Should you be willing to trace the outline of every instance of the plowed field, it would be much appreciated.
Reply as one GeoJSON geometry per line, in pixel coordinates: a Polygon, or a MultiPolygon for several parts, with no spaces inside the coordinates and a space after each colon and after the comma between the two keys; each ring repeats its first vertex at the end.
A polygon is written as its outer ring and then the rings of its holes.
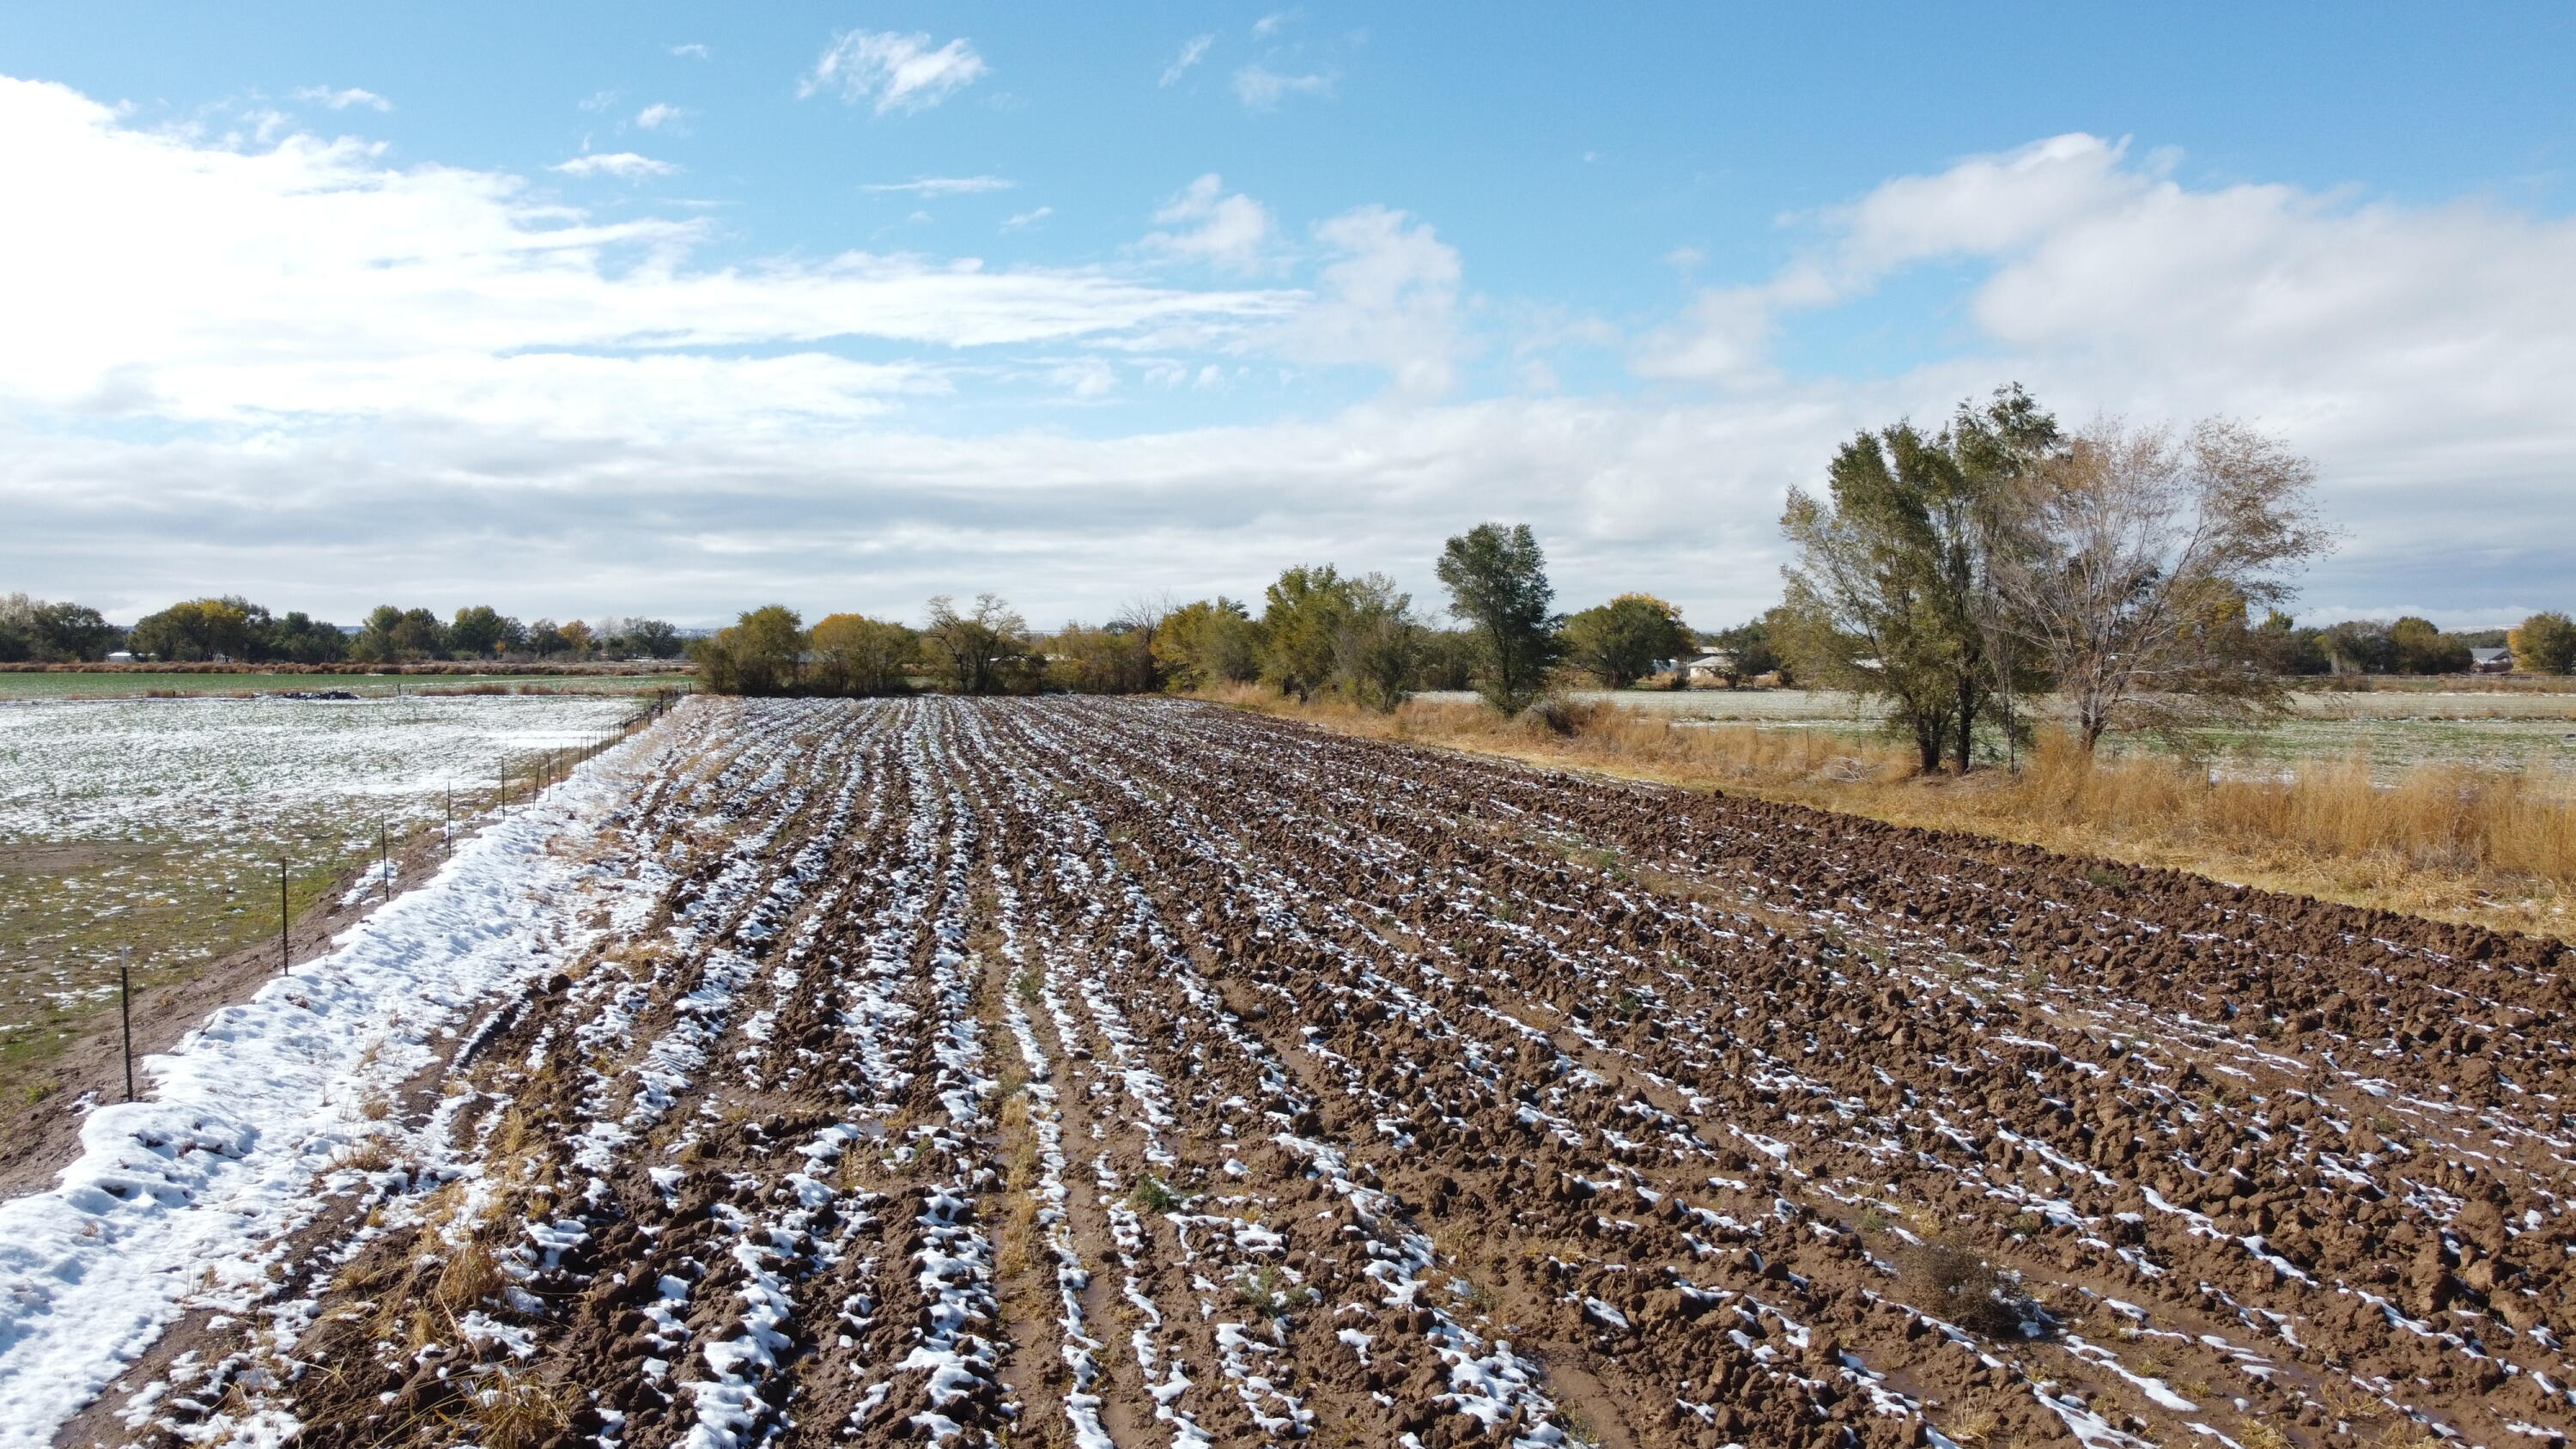
{"type": "Polygon", "coordinates": [[[641,902],[544,941],[528,985],[432,1043],[436,1060],[382,1100],[238,1312],[190,1318],[65,1434],[78,1443],[262,1434],[312,1446],[1115,1444],[2131,1445],[2558,1441],[2568,1424],[2571,1204],[2567,966],[2553,946],[1804,811],[1341,739],[1254,716],[1170,702],[696,703],[646,737],[636,796],[588,848],[641,902]]]}

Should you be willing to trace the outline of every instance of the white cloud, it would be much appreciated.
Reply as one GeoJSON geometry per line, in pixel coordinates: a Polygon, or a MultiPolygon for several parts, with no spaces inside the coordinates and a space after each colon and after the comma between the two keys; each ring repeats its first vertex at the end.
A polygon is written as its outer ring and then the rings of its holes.
{"type": "Polygon", "coordinates": [[[1776,330],[1773,295],[1762,287],[1710,287],[1696,293],[1681,324],[1655,331],[1644,342],[1633,364],[1640,375],[1653,378],[1702,381],[1741,386],[1770,380],[1777,375],[1768,358],[1768,346],[1776,330]]]}
{"type": "Polygon", "coordinates": [[[343,110],[355,106],[365,106],[381,112],[391,112],[393,104],[384,97],[360,88],[334,89],[325,86],[304,87],[293,92],[294,99],[322,104],[333,110],[343,110]]]}
{"type": "MultiPolygon", "coordinates": [[[[1986,380],[1972,389],[1964,364],[1928,364],[1910,376],[1960,378],[1960,394],[2017,377],[2072,420],[2098,409],[2180,420],[2224,411],[2278,431],[2320,463],[2324,508],[2351,533],[2340,555],[2319,569],[2309,594],[2349,613],[2377,600],[2483,596],[2540,567],[2557,575],[2540,593],[2576,587],[2560,563],[2541,564],[2529,540],[2576,533],[2576,414],[2565,408],[2563,379],[2576,373],[2576,221],[2528,217],[2472,202],[2420,208],[2265,183],[2188,186],[2174,179],[2170,154],[2133,161],[2124,142],[2073,134],[1880,184],[1851,204],[1820,214],[1818,245],[1766,281],[1700,292],[1688,322],[1650,339],[1638,357],[1639,372],[1761,389],[1778,384],[1769,341],[1824,308],[1865,306],[1879,281],[1925,262],[1981,267],[1963,301],[1975,335],[1961,344],[1986,380]]],[[[1938,394],[1917,405],[1947,411],[1938,394]]]]}
{"type": "Polygon", "coordinates": [[[1439,396],[1452,388],[1460,344],[1456,306],[1462,268],[1457,250],[1438,240],[1431,227],[1385,207],[1368,205],[1316,225],[1316,239],[1337,257],[1322,270],[1319,302],[1282,324],[1279,342],[1287,356],[1310,362],[1369,365],[1387,370],[1399,392],[1419,397],[1439,396]]]}
{"type": "Polygon", "coordinates": [[[1316,73],[1293,75],[1274,71],[1257,62],[1238,69],[1233,75],[1233,85],[1237,98],[1247,110],[1261,112],[1273,110],[1287,97],[1293,95],[1331,96],[1335,79],[1328,74],[1316,73]]]}
{"type": "MultiPolygon", "coordinates": [[[[1238,334],[1295,310],[1291,292],[1174,290],[1091,269],[986,270],[979,263],[857,253],[743,269],[691,266],[698,225],[658,219],[605,223],[530,195],[517,177],[442,167],[392,168],[378,146],[292,135],[266,151],[226,150],[124,126],[115,113],[59,86],[0,80],[0,191],[45,225],[0,228],[0,277],[45,277],[43,289],[12,288],[10,336],[0,348],[0,412],[124,411],[191,425],[311,420],[387,408],[430,416],[484,406],[525,355],[803,346],[854,336],[948,348],[1112,338],[1180,324],[1238,334]]],[[[567,174],[641,175],[655,163],[621,154],[563,162],[567,174]]],[[[618,365],[567,375],[613,389],[618,365]]]]}
{"type": "Polygon", "coordinates": [[[832,91],[850,105],[873,98],[875,113],[916,112],[934,106],[987,73],[989,68],[967,39],[959,38],[932,49],[929,34],[853,31],[837,36],[799,86],[800,97],[832,91]]]}
{"type": "Polygon", "coordinates": [[[1266,39],[1274,37],[1284,29],[1286,25],[1299,16],[1300,11],[1290,10],[1266,14],[1256,21],[1251,31],[1254,38],[1266,39]]]}
{"type": "Polygon", "coordinates": [[[1084,358],[1058,366],[1051,374],[1052,380],[1078,400],[1096,400],[1106,396],[1117,387],[1116,371],[1107,361],[1097,358],[1084,358]]]}
{"type": "Polygon", "coordinates": [[[635,118],[635,125],[648,130],[685,130],[683,123],[688,112],[675,105],[657,102],[644,107],[635,118]]]}
{"type": "Polygon", "coordinates": [[[1161,74],[1158,85],[1165,88],[1173,85],[1206,56],[1215,41],[1214,34],[1203,34],[1186,41],[1176,58],[1161,74]]]}
{"type": "Polygon", "coordinates": [[[600,90],[578,103],[580,109],[586,112],[597,112],[604,111],[616,104],[620,97],[620,93],[613,90],[600,90]]]}
{"type": "Polygon", "coordinates": [[[673,45],[668,48],[670,55],[679,58],[704,60],[712,58],[711,48],[701,43],[685,43],[673,45]]]}
{"type": "MultiPolygon", "coordinates": [[[[395,160],[378,145],[295,134],[261,145],[141,129],[63,87],[0,80],[0,185],[18,223],[0,231],[0,578],[133,613],[235,588],[342,620],[387,599],[448,609],[483,598],[520,615],[635,612],[709,622],[766,599],[916,616],[926,595],[1000,587],[1032,618],[1093,617],[1140,591],[1248,593],[1297,560],[1390,570],[1426,598],[1438,540],[1482,516],[1533,521],[1569,605],[1647,587],[1711,626],[1744,619],[1775,598],[1780,491],[1816,479],[1840,437],[2020,378],[2071,421],[2106,407],[2149,418],[2244,413],[2314,456],[2351,547],[2307,584],[2318,611],[2355,615],[2409,602],[2454,625],[2567,603],[2576,433],[2563,382],[2576,372],[2576,223],[2473,205],[2415,207],[2264,185],[2187,186],[2108,141],[2065,141],[1892,181],[1811,220],[1814,246],[1791,266],[1697,296],[1690,321],[1655,339],[1676,378],[1724,378],[1728,391],[1656,386],[1635,397],[1469,396],[1462,380],[1493,311],[1467,309],[1460,255],[1419,217],[1366,207],[1313,227],[1314,288],[1184,289],[1112,267],[1004,270],[967,260],[865,253],[708,264],[695,224],[594,218],[517,176],[395,160]],[[1889,278],[1929,260],[1973,272],[1951,324],[1961,355],[1870,376],[1810,376],[1770,356],[1889,278]],[[1319,367],[1383,369],[1396,383],[1368,404],[1329,412],[1300,384],[1319,367]],[[1281,417],[1195,426],[1196,388],[1281,417]]],[[[1276,223],[1211,180],[1182,192],[1157,234],[1247,267],[1282,263],[1276,223]]],[[[1501,359],[1524,387],[1583,387],[1580,373],[1524,351],[1501,359]]]]}
{"type": "Polygon", "coordinates": [[[1241,273],[1258,270],[1266,264],[1276,229],[1271,213],[1257,201],[1241,194],[1225,194],[1220,175],[1211,173],[1199,177],[1154,213],[1154,222],[1183,230],[1149,232],[1142,243],[1148,251],[1241,273]]]}
{"type": "Polygon", "coordinates": [[[863,190],[880,193],[907,193],[925,197],[985,193],[1011,189],[1018,185],[1014,180],[988,175],[970,177],[922,178],[903,183],[880,183],[864,185],[863,190]]]}
{"type": "Polygon", "coordinates": [[[1030,211],[1012,215],[1002,224],[1004,230],[1012,230],[1024,228],[1045,220],[1053,214],[1052,206],[1042,205],[1030,211]]]}
{"type": "Polygon", "coordinates": [[[679,168],[670,163],[629,152],[585,154],[551,167],[553,171],[576,176],[608,175],[631,180],[674,174],[679,168]]]}

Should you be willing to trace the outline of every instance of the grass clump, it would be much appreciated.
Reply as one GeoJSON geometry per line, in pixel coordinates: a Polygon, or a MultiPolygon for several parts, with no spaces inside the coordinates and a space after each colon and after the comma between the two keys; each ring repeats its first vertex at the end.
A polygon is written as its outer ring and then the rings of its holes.
{"type": "Polygon", "coordinates": [[[574,1406],[571,1388],[543,1381],[536,1376],[499,1369],[467,1397],[464,1417],[474,1426],[483,1449],[538,1449],[569,1430],[574,1406]]]}
{"type": "Polygon", "coordinates": [[[1235,1287],[1240,1301],[1266,1317],[1274,1317],[1317,1302],[1321,1296],[1312,1288],[1301,1284],[1283,1287],[1276,1268],[1263,1267],[1236,1280],[1235,1287]]]}
{"type": "Polygon", "coordinates": [[[1157,1177],[1149,1174],[1140,1178],[1131,1194],[1136,1204],[1150,1212],[1161,1213],[1170,1211],[1179,1205],[1180,1198],[1157,1177]]]}
{"type": "Polygon", "coordinates": [[[2022,1324],[2038,1312],[2014,1276],[2000,1272],[1973,1249],[1945,1236],[1908,1248],[1899,1255],[1898,1268],[1910,1294],[1921,1309],[1973,1333],[1991,1338],[2020,1336],[2022,1324]]]}
{"type": "Polygon", "coordinates": [[[454,1250],[444,1263],[432,1292],[433,1302],[452,1314],[469,1310],[501,1291],[504,1279],[497,1260],[479,1240],[469,1240],[454,1250]]]}

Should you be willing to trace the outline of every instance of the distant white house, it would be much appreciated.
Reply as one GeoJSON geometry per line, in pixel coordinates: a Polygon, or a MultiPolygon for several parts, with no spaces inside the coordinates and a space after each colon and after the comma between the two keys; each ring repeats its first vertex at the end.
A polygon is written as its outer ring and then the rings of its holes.
{"type": "Polygon", "coordinates": [[[131,663],[138,662],[138,656],[129,651],[120,650],[108,652],[104,657],[106,663],[131,663]]]}
{"type": "Polygon", "coordinates": [[[2511,672],[2513,666],[2510,651],[2504,648],[2473,647],[2469,651],[2471,659],[2470,673],[2502,674],[2511,672]]]}
{"type": "Polygon", "coordinates": [[[1736,658],[1730,651],[1714,651],[1683,662],[1681,666],[1686,680],[1694,682],[1726,679],[1736,668],[1736,658]]]}

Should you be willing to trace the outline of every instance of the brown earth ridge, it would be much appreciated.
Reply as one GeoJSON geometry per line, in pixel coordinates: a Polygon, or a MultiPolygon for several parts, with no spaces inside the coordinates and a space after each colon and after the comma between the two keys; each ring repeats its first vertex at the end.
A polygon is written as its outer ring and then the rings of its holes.
{"type": "Polygon", "coordinates": [[[1159,701],[696,702],[654,729],[655,771],[596,847],[629,878],[666,880],[660,907],[483,1016],[448,1062],[384,1109],[380,1151],[316,1182],[335,1202],[279,1270],[272,1311],[192,1325],[189,1352],[148,1356],[59,1442],[175,1444],[261,1421],[310,1446],[1261,1444],[1784,1446],[2564,1443],[2571,1274],[2568,961],[2557,945],[1807,810],[1361,741],[1206,705],[1159,701]]]}

